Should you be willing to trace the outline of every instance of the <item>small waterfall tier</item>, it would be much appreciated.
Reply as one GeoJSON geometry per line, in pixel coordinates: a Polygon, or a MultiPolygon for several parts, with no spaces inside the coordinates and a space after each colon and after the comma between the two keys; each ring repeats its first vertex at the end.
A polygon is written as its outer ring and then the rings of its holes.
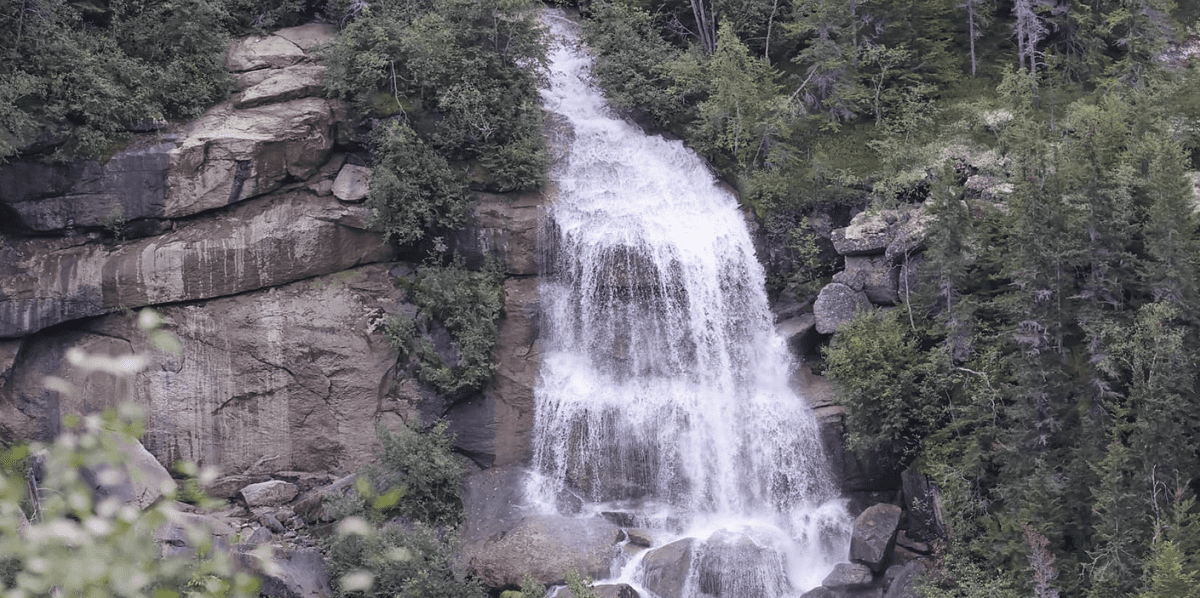
{"type": "MultiPolygon", "coordinates": [[[[703,161],[680,143],[649,135],[610,113],[600,92],[589,83],[590,58],[577,42],[573,23],[555,11],[544,19],[556,38],[543,105],[571,130],[563,158],[551,174],[558,191],[547,226],[541,292],[544,359],[535,395],[534,458],[529,494],[541,508],[551,510],[582,501],[587,512],[620,511],[666,540],[692,538],[696,545],[685,596],[795,596],[818,584],[846,552],[849,520],[827,471],[817,425],[805,400],[789,385],[791,360],[784,341],[775,333],[764,287],[764,276],[735,198],[719,186],[703,161]]],[[[613,576],[646,590],[639,556],[613,576]]]]}

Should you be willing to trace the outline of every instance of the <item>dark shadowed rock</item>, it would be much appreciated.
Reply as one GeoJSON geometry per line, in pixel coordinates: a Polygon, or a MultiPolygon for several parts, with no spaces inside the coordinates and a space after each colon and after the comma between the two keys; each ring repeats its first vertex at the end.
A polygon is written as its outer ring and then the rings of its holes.
{"type": "Polygon", "coordinates": [[[816,316],[811,313],[804,313],[786,320],[776,325],[776,332],[785,339],[794,356],[800,358],[813,352],[819,338],[816,328],[816,316]]]}
{"type": "Polygon", "coordinates": [[[789,587],[782,554],[760,544],[748,535],[723,531],[715,534],[703,543],[696,569],[698,588],[705,595],[727,598],[772,598],[783,594],[789,587]]]}
{"type": "Polygon", "coordinates": [[[888,586],[885,596],[887,598],[915,598],[917,594],[915,589],[918,582],[925,572],[925,566],[918,561],[913,561],[904,565],[900,571],[888,586]]]}
{"type": "Polygon", "coordinates": [[[844,270],[833,276],[833,281],[844,284],[854,291],[862,291],[872,303],[883,305],[892,305],[898,301],[897,286],[899,269],[878,254],[871,256],[856,256],[846,257],[844,270]]]}
{"type": "MultiPolygon", "coordinates": [[[[917,542],[928,542],[944,536],[944,516],[941,512],[940,497],[936,489],[919,470],[917,464],[913,464],[901,474],[904,502],[909,517],[908,532],[909,538],[917,542]]],[[[918,545],[913,549],[920,552],[918,545]]]]}
{"type": "Polygon", "coordinates": [[[838,229],[834,229],[831,233],[831,239],[837,253],[843,256],[851,256],[877,254],[883,254],[893,239],[893,233],[886,214],[881,212],[863,212],[853,218],[849,226],[838,229]]]}
{"type": "Polygon", "coordinates": [[[650,551],[643,557],[642,566],[645,588],[663,598],[683,598],[686,584],[691,567],[696,540],[692,538],[686,538],[650,551]]]}
{"type": "Polygon", "coordinates": [[[527,573],[541,584],[561,583],[569,571],[574,570],[584,577],[600,578],[608,576],[611,564],[616,554],[615,546],[620,536],[620,529],[601,518],[580,519],[553,515],[532,515],[524,518],[512,529],[506,533],[485,541],[469,550],[469,566],[490,587],[519,586],[527,573]]]}
{"type": "Polygon", "coordinates": [[[850,556],[851,560],[865,565],[875,572],[881,572],[892,550],[902,511],[900,507],[889,504],[878,504],[868,508],[856,518],[851,537],[850,556]]]}

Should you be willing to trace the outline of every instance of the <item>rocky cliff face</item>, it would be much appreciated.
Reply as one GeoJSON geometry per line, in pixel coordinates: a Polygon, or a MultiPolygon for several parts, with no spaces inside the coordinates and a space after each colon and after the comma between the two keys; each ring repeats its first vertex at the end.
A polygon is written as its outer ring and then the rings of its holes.
{"type": "Polygon", "coordinates": [[[396,355],[382,329],[387,317],[417,309],[404,303],[403,279],[412,277],[415,266],[402,263],[371,224],[371,210],[360,205],[370,172],[355,162],[345,107],[321,96],[323,69],[309,50],[332,37],[331,27],[313,24],[234,42],[226,66],[238,79],[240,92],[193,122],[144,135],[106,160],[59,164],[20,162],[0,166],[0,435],[6,440],[45,439],[57,432],[64,414],[95,412],[127,398],[145,406],[149,415],[145,446],[165,465],[183,459],[218,467],[225,475],[250,480],[285,471],[340,473],[355,469],[372,455],[377,422],[392,428],[420,415],[448,416],[462,450],[484,465],[522,461],[527,451],[536,361],[536,238],[542,195],[480,197],[476,224],[457,239],[468,254],[500,253],[510,276],[496,382],[485,392],[447,406],[430,398],[428,390],[396,373],[396,355]],[[106,356],[151,353],[155,365],[129,382],[71,365],[65,354],[72,346],[106,356]],[[179,356],[157,350],[128,315],[128,309],[154,305],[183,345],[179,356]],[[47,375],[67,380],[77,391],[67,396],[44,388],[47,375]]]}

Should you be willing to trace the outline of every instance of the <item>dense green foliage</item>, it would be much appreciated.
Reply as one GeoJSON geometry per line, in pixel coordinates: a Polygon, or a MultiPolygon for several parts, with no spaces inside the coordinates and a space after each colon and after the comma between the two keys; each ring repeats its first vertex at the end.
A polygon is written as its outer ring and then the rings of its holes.
{"type": "Polygon", "coordinates": [[[264,3],[245,0],[110,0],[105,2],[25,0],[0,2],[0,39],[6,40],[0,52],[0,161],[17,153],[46,154],[56,160],[99,157],[129,137],[131,130],[155,126],[162,121],[193,118],[211,105],[227,97],[233,83],[223,65],[230,34],[241,34],[257,28],[293,24],[304,15],[312,16],[314,9],[297,0],[264,3]]]}
{"type": "Polygon", "coordinates": [[[387,330],[391,341],[402,357],[415,356],[417,363],[417,378],[434,386],[443,395],[453,398],[478,390],[491,379],[495,366],[491,353],[499,334],[498,323],[504,303],[503,274],[494,263],[478,271],[471,271],[456,263],[446,266],[423,265],[409,289],[409,298],[420,310],[415,319],[400,315],[389,322],[387,330]],[[439,355],[431,340],[417,333],[439,325],[445,327],[454,345],[455,357],[450,364],[439,355]]]}
{"type": "Polygon", "coordinates": [[[328,542],[328,562],[338,595],[399,596],[415,598],[481,598],[487,595],[481,584],[471,576],[457,576],[453,571],[458,542],[457,530],[462,519],[461,488],[463,468],[460,458],[452,452],[452,440],[446,433],[445,422],[441,422],[426,432],[410,424],[394,434],[379,425],[377,433],[382,446],[375,463],[364,470],[352,495],[331,501],[327,506],[340,520],[336,533],[328,542]]]}
{"type": "Polygon", "coordinates": [[[825,354],[826,372],[836,380],[852,446],[916,463],[940,488],[947,529],[924,596],[1190,596],[1200,570],[1192,496],[1200,483],[1200,390],[1195,372],[1200,353],[1200,248],[1192,177],[1200,165],[1200,71],[1158,59],[1168,45],[1200,32],[1195,4],[1155,0],[1075,2],[936,0],[828,1],[612,0],[595,4],[584,34],[598,57],[594,76],[620,110],[681,136],[742,192],[742,200],[757,211],[774,246],[793,248],[802,263],[776,284],[811,293],[831,269],[813,264],[811,217],[838,218],[854,210],[920,202],[932,217],[923,252],[909,256],[914,288],[892,312],[862,314],[835,335],[825,354]]]}
{"type": "Polygon", "coordinates": [[[542,33],[526,1],[439,0],[431,2],[373,2],[347,14],[347,22],[335,42],[323,52],[327,65],[326,86],[331,94],[348,100],[356,112],[373,126],[372,152],[379,179],[373,180],[369,203],[377,209],[389,237],[405,245],[445,230],[461,227],[470,208],[468,184],[497,192],[539,187],[544,180],[547,161],[537,89],[546,53],[542,33]]]}

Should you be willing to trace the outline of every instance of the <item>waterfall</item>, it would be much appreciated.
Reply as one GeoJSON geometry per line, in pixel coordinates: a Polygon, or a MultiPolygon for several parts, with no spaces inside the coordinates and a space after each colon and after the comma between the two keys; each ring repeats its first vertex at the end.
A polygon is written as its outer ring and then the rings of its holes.
{"type": "MultiPolygon", "coordinates": [[[[639,128],[612,115],[599,91],[588,82],[590,59],[576,40],[575,25],[556,11],[544,18],[554,37],[548,87],[541,92],[544,108],[571,128],[564,156],[550,174],[558,195],[549,209],[541,287],[543,363],[535,393],[534,454],[529,493],[546,510],[581,500],[589,512],[622,511],[668,538],[697,538],[700,555],[692,561],[726,569],[724,591],[710,587],[714,574],[694,565],[687,594],[794,596],[815,585],[846,554],[848,519],[826,467],[817,425],[806,402],[789,386],[791,359],[785,343],[775,332],[764,288],[765,278],[735,198],[720,187],[706,165],[682,143],[644,134],[639,128]]],[[[636,585],[640,580],[635,562],[617,577],[636,585]]]]}

